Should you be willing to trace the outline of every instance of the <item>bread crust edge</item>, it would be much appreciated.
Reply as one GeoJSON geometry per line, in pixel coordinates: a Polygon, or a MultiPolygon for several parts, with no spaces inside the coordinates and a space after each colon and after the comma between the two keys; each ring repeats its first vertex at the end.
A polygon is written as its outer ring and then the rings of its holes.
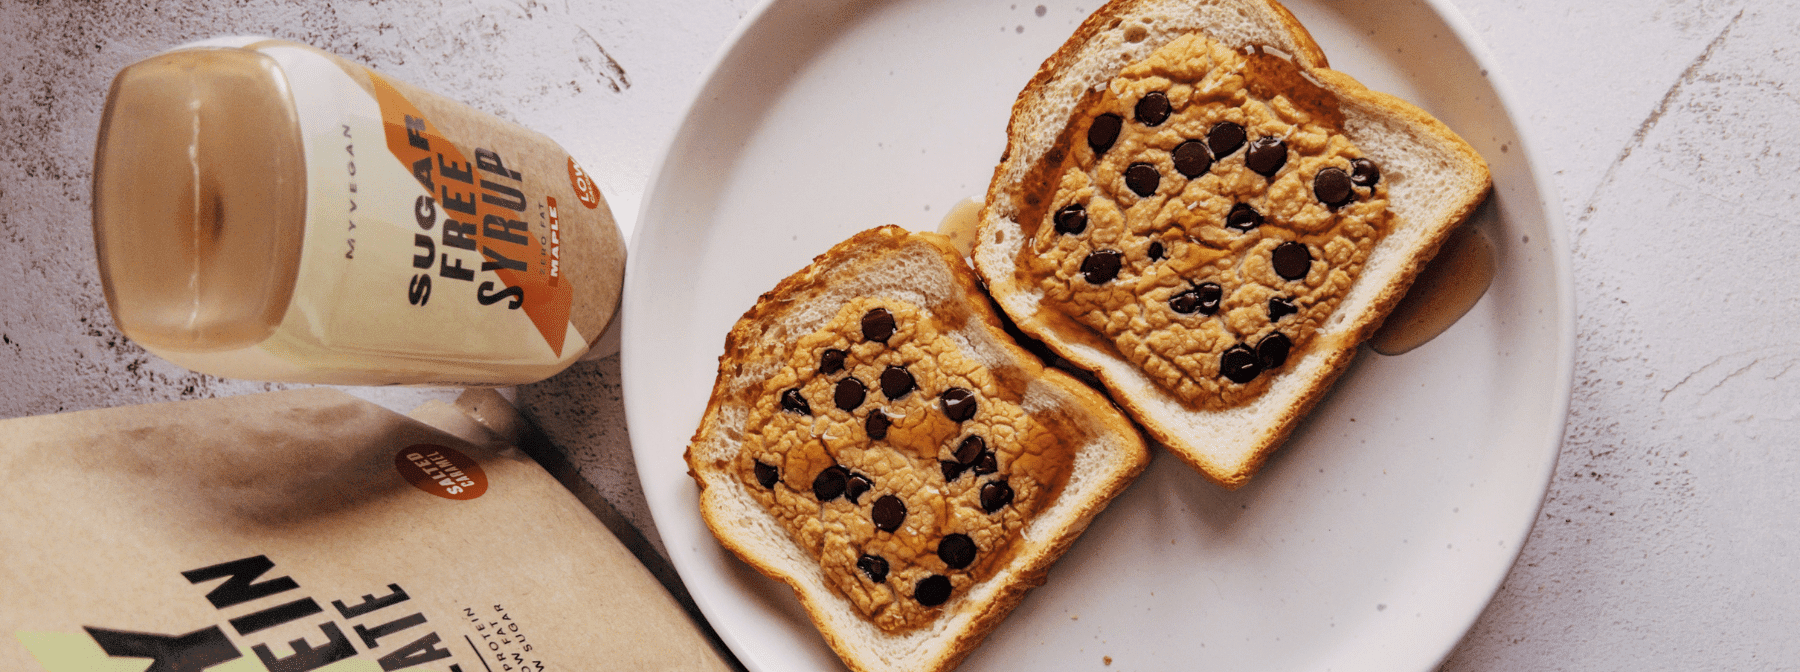
{"type": "MultiPolygon", "coordinates": [[[[1366,309],[1351,317],[1347,326],[1320,333],[1299,366],[1292,365],[1282,376],[1303,378],[1304,392],[1288,401],[1274,417],[1235,439],[1241,444],[1230,459],[1219,459],[1211,448],[1177,430],[1152,404],[1166,406],[1173,397],[1151,382],[1126,379],[1135,368],[1118,355],[1112,345],[1072,319],[1050,310],[1021,311],[1014,308],[1029,291],[1017,285],[1010,256],[982,255],[981,248],[998,244],[998,222],[1012,213],[1019,187],[1009,177],[1029,174],[1039,157],[1022,157],[1016,152],[1029,123],[1042,115],[1046,88],[1080,64],[1078,56],[1114,22],[1129,21],[1139,8],[1174,5],[1184,0],[1112,0],[1091,15],[1039,69],[1014,103],[1008,125],[1008,146],[994,172],[976,236],[975,268],[997,302],[1020,329],[1078,367],[1095,373],[1115,401],[1155,440],[1214,483],[1231,490],[1245,485],[1327,393],[1352,361],[1360,344],[1374,333],[1455,228],[1471,217],[1493,189],[1487,164],[1467,142],[1439,120],[1410,103],[1389,94],[1370,90],[1349,75],[1330,69],[1323,51],[1291,12],[1274,0],[1191,0],[1186,3],[1194,8],[1227,4],[1246,6],[1272,23],[1287,39],[1274,47],[1341,103],[1386,113],[1387,117],[1413,130],[1463,172],[1460,182],[1473,185],[1440,203],[1442,215],[1426,222],[1400,221],[1395,227],[1412,226],[1419,232],[1413,245],[1391,251],[1402,256],[1400,267],[1380,287],[1366,309]],[[1099,359],[1090,352],[1106,353],[1099,359]]],[[[1067,123],[1066,114],[1054,131],[1059,137],[1067,123]]],[[[1185,32],[1158,37],[1160,45],[1185,32]]],[[[1365,272],[1353,285],[1353,290],[1369,278],[1365,272]]]]}
{"type": "MultiPolygon", "coordinates": [[[[723,547],[763,575],[789,586],[826,642],[847,666],[858,672],[888,672],[900,669],[939,672],[956,667],[1023,599],[1030,589],[1043,584],[1050,566],[1074,543],[1090,522],[1146,468],[1151,458],[1142,434],[1107,397],[1062,372],[1046,366],[1004,333],[999,315],[972,272],[946,238],[933,233],[914,234],[893,225],[866,230],[820,254],[808,265],[763,294],[728,333],[711,399],[684,457],[699,488],[701,517],[723,547]],[[856,643],[860,638],[905,638],[886,635],[853,611],[847,600],[826,585],[805,580],[801,573],[822,574],[816,562],[798,568],[763,557],[735,515],[768,516],[767,511],[733,512],[727,490],[734,485],[727,473],[711,468],[694,452],[710,435],[726,430],[720,418],[733,399],[729,384],[740,374],[736,361],[751,352],[764,333],[755,326],[784,312],[782,304],[798,295],[803,301],[831,269],[872,252],[877,254],[920,241],[929,245],[948,269],[971,322],[990,333],[1011,364],[1080,406],[1092,439],[1114,454],[1104,462],[1110,469],[1082,491],[1082,496],[1064,516],[1069,522],[1046,539],[1015,539],[1013,558],[988,581],[1007,579],[977,603],[960,594],[944,607],[946,612],[923,630],[940,629],[947,618],[968,615],[960,628],[927,638],[930,654],[903,667],[888,666],[856,643]],[[839,623],[861,624],[860,633],[842,632],[839,623]]],[[[789,537],[784,542],[805,554],[789,537]]]]}

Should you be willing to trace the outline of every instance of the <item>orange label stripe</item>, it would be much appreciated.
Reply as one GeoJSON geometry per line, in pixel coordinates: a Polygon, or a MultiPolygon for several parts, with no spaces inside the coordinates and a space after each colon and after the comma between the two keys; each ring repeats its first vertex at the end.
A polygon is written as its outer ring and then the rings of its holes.
{"type": "MultiPolygon", "coordinates": [[[[574,290],[569,283],[560,282],[559,233],[552,200],[550,231],[542,236],[531,235],[528,224],[513,218],[526,216],[503,204],[524,190],[491,194],[486,190],[516,188],[521,176],[502,167],[494,153],[487,153],[497,173],[468,160],[459,147],[442,136],[435,125],[385,79],[371,72],[389,151],[409,168],[430,197],[436,199],[444,214],[444,227],[456,227],[481,255],[481,272],[493,272],[505,288],[520,288],[520,306],[549,346],[560,358],[569,322],[574,290]]],[[[490,297],[499,292],[483,282],[481,294],[490,297]]],[[[457,237],[445,231],[445,243],[457,237]]]]}

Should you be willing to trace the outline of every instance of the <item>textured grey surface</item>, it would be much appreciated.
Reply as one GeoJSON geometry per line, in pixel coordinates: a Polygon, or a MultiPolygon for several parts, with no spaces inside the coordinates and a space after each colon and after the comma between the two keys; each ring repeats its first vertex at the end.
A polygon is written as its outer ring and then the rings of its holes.
{"type": "MultiPolygon", "coordinates": [[[[1494,55],[1497,74],[1515,93],[1523,127],[1551,174],[1572,243],[1578,322],[1575,388],[1561,459],[1540,519],[1503,589],[1444,667],[1457,670],[1784,669],[1800,656],[1800,496],[1800,276],[1790,269],[1800,250],[1792,177],[1800,172],[1800,47],[1800,7],[1742,0],[1454,0],[1494,55]]],[[[562,141],[594,175],[625,225],[633,221],[650,169],[706,65],[747,9],[749,0],[577,3],[414,1],[296,5],[264,0],[217,6],[3,1],[0,20],[0,208],[0,417],[257,391],[268,385],[211,379],[162,362],[121,338],[107,313],[93,264],[88,214],[93,135],[108,79],[122,65],[182,41],[228,33],[264,34],[309,42],[542,131],[562,141]]],[[[582,364],[547,382],[517,389],[517,399],[628,517],[649,528],[624,428],[617,358],[582,364]]],[[[398,410],[451,392],[356,390],[398,410]]]]}
{"type": "Polygon", "coordinates": [[[1792,267],[1800,246],[1793,175],[1800,171],[1800,135],[1793,123],[1800,86],[1800,11],[1791,2],[1606,2],[1571,5],[1547,2],[1458,2],[1495,54],[1530,116],[1525,122],[1555,178],[1572,240],[1578,335],[1574,394],[1560,462],[1537,525],[1506,584],[1452,659],[1449,669],[1588,670],[1641,669],[1791,669],[1800,652],[1800,515],[1800,280],[1792,267]]]}

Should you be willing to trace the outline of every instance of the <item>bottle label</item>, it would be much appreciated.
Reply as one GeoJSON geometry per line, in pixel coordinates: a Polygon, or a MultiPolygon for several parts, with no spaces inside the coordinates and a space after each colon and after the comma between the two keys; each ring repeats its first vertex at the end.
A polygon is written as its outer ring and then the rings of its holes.
{"type": "MultiPolygon", "coordinates": [[[[427,193],[415,197],[415,213],[421,232],[415,234],[416,266],[422,270],[438,269],[437,277],[477,283],[474,299],[481,306],[503,305],[506,310],[522,310],[553,352],[561,356],[568,324],[573,293],[561,276],[559,215],[554,197],[539,196],[545,220],[540,228],[526,223],[535,211],[521,172],[510,167],[498,150],[477,147],[469,158],[442,134],[437,125],[381,76],[371,73],[385,131],[387,148],[427,193]],[[469,264],[479,263],[479,271],[469,266],[451,266],[448,259],[459,251],[469,264]],[[443,231],[435,239],[429,232],[432,222],[443,231]],[[493,274],[495,279],[475,278],[476,272],[493,274]]],[[[434,277],[418,273],[408,287],[409,301],[415,306],[427,301],[434,277]]]]}
{"type": "Polygon", "coordinates": [[[290,82],[306,148],[308,207],[306,240],[294,296],[279,333],[260,346],[271,355],[326,374],[290,373],[281,378],[371,384],[495,385],[529,382],[551,375],[582,355],[611,319],[622,280],[623,243],[598,190],[564,150],[548,139],[461,104],[305,47],[272,41],[250,47],[274,57],[290,82]]]}

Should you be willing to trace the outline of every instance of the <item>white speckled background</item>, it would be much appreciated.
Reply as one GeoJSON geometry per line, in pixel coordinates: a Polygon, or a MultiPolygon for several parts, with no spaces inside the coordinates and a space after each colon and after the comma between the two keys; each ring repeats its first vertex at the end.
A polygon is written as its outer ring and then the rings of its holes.
{"type": "MultiPolygon", "coordinates": [[[[1574,395],[1561,458],[1538,524],[1500,593],[1446,665],[1445,670],[1787,669],[1800,655],[1800,388],[1800,217],[1795,216],[1800,187],[1800,5],[1742,0],[1454,0],[1495,56],[1499,76],[1513,88],[1525,128],[1553,176],[1572,241],[1578,334],[1574,395]]],[[[312,43],[559,138],[596,178],[623,225],[631,226],[653,165],[702,72],[751,3],[747,0],[478,1],[301,3],[249,0],[230,5],[0,0],[0,334],[0,417],[253,392],[271,386],[202,376],[160,361],[123,339],[110,320],[93,263],[88,210],[93,141],[107,82],[121,66],[178,43],[223,34],[264,34],[312,43]]],[[[632,466],[614,356],[515,391],[518,400],[616,507],[654,536],[632,466]]],[[[400,410],[455,392],[363,388],[354,392],[400,410]]],[[[1029,2],[1013,6],[1025,31],[1040,21],[1029,2]]]]}

